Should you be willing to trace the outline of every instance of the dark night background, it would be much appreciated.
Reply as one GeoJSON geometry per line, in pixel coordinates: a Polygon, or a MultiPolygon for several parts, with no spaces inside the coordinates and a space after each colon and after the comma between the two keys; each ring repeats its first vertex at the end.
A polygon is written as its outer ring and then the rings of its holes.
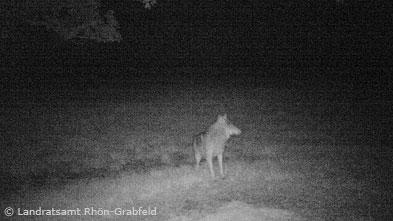
{"type": "MultiPolygon", "coordinates": [[[[274,91],[291,91],[295,97],[300,94],[304,102],[301,110],[310,113],[322,123],[327,124],[332,120],[343,123],[336,135],[337,145],[348,144],[375,146],[374,153],[368,160],[377,166],[373,173],[378,173],[380,185],[389,186],[392,172],[392,95],[392,56],[393,17],[392,3],[380,1],[343,1],[342,5],[334,1],[173,1],[160,0],[151,10],[144,9],[140,2],[128,1],[104,1],[102,7],[104,11],[112,9],[119,23],[123,41],[114,43],[84,42],[80,44],[64,41],[54,33],[42,27],[21,23],[13,39],[2,39],[0,43],[1,103],[2,109],[22,109],[37,105],[48,109],[66,106],[74,102],[87,105],[97,102],[147,102],[161,96],[176,96],[182,94],[203,92],[212,96],[218,91],[229,92],[220,94],[233,95],[232,91],[250,92],[262,88],[274,91]],[[334,112],[338,115],[332,116],[323,115],[334,112]]],[[[243,107],[245,112],[252,107],[243,107]]]]}
{"type": "Polygon", "coordinates": [[[157,90],[187,90],[191,87],[219,87],[253,88],[257,87],[294,89],[324,96],[339,103],[344,102],[354,104],[365,101],[371,105],[360,114],[373,115],[366,112],[375,112],[375,117],[382,117],[378,123],[384,131],[389,126],[391,99],[391,47],[392,25],[391,4],[368,2],[346,2],[340,5],[333,1],[311,1],[299,2],[271,1],[240,2],[212,1],[161,1],[151,10],[143,9],[138,2],[128,1],[117,1],[113,3],[103,3],[103,10],[113,9],[121,26],[122,42],[103,44],[88,42],[82,45],[63,41],[46,29],[21,23],[18,34],[10,40],[3,40],[1,49],[2,61],[2,81],[3,98],[8,99],[2,104],[17,103],[28,101],[49,103],[53,105],[75,99],[135,99],[125,91],[136,90],[152,91],[157,90]]]}

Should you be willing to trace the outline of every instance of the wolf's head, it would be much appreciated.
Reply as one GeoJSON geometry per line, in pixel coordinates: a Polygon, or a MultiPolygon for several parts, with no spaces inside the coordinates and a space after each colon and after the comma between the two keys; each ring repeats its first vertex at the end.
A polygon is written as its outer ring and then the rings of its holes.
{"type": "Polygon", "coordinates": [[[239,135],[241,134],[241,130],[234,125],[227,119],[227,115],[225,114],[221,116],[221,115],[218,116],[217,123],[219,123],[225,130],[228,137],[232,136],[233,135],[239,135]]]}

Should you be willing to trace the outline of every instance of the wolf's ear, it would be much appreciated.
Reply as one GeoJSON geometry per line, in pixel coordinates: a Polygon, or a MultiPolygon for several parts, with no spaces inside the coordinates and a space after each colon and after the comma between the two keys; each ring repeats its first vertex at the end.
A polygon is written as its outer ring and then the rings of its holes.
{"type": "Polygon", "coordinates": [[[220,122],[225,122],[226,120],[226,116],[224,115],[218,115],[217,121],[220,122]]]}
{"type": "Polygon", "coordinates": [[[227,121],[227,114],[223,114],[225,115],[219,115],[218,114],[217,121],[225,121],[223,122],[227,121]]]}

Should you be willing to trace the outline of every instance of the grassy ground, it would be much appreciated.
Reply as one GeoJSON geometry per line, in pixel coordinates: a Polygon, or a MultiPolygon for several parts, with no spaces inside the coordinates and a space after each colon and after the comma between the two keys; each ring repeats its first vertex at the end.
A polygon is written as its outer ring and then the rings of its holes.
{"type": "MultiPolygon", "coordinates": [[[[122,220],[239,220],[341,220],[388,220],[392,205],[387,176],[381,171],[392,172],[382,162],[392,160],[381,154],[383,146],[367,138],[358,125],[351,124],[353,105],[344,102],[338,103],[323,96],[294,90],[266,89],[256,88],[245,90],[223,89],[201,90],[195,85],[188,90],[159,88],[155,91],[136,90],[108,92],[107,99],[94,99],[94,90],[88,99],[82,99],[56,105],[52,100],[49,104],[26,103],[3,109],[2,133],[1,178],[2,186],[1,209],[8,207],[24,209],[78,209],[93,208],[97,210],[156,208],[156,216],[117,216],[113,214],[101,216],[56,216],[55,219],[73,220],[77,218],[89,220],[105,219],[122,220]],[[191,137],[213,123],[217,115],[226,112],[230,120],[244,132],[230,141],[225,154],[224,164],[227,175],[224,179],[210,180],[206,162],[198,172],[192,168],[191,137]],[[362,136],[367,141],[362,144],[362,136]]],[[[17,219],[40,220],[44,217],[18,216],[17,219]]]]}

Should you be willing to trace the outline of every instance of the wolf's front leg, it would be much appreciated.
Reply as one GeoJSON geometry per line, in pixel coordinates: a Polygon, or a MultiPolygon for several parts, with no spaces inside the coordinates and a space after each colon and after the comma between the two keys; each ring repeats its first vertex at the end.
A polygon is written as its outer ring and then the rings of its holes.
{"type": "Polygon", "coordinates": [[[222,178],[224,177],[223,162],[223,155],[222,153],[217,156],[219,165],[220,173],[220,174],[222,178]]]}
{"type": "Polygon", "coordinates": [[[213,153],[208,152],[207,155],[206,160],[207,160],[210,173],[212,179],[216,178],[215,177],[215,175],[213,165],[213,153]]]}

